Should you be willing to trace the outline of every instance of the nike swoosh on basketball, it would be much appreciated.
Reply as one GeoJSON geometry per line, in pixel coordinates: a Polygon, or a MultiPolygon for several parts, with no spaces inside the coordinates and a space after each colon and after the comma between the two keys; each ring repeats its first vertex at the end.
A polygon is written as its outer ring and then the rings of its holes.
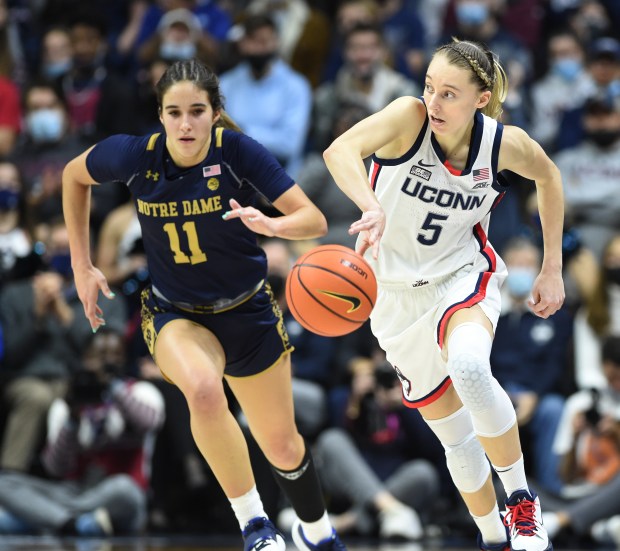
{"type": "Polygon", "coordinates": [[[423,167],[433,167],[437,165],[433,164],[429,164],[425,163],[421,160],[417,162],[419,163],[418,164],[423,167]]]}
{"type": "Polygon", "coordinates": [[[350,303],[352,307],[346,313],[351,313],[358,309],[361,305],[361,299],[357,297],[348,295],[344,295],[342,294],[329,291],[320,290],[320,292],[324,294],[350,303]]]}

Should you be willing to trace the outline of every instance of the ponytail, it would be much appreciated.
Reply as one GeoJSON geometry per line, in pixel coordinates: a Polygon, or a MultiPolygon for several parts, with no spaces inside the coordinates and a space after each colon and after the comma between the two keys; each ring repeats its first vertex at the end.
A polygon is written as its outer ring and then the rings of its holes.
{"type": "Polygon", "coordinates": [[[240,128],[225,110],[221,108],[220,112],[220,116],[219,120],[215,124],[216,127],[221,127],[232,130],[238,132],[242,132],[241,128],[240,128]]]}

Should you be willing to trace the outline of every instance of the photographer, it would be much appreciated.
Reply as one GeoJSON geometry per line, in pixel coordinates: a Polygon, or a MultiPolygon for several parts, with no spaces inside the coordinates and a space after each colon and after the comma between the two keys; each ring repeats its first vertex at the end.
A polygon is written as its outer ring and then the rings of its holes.
{"type": "MultiPolygon", "coordinates": [[[[92,330],[83,318],[83,307],[78,297],[73,280],[68,235],[64,220],[60,218],[40,227],[40,238],[28,260],[22,261],[30,266],[27,276],[4,285],[0,294],[0,320],[4,333],[3,383],[0,388],[0,405],[7,416],[0,449],[0,468],[28,472],[33,468],[35,458],[44,437],[45,420],[53,400],[65,395],[68,380],[79,361],[80,353],[92,335],[92,330]]],[[[123,332],[126,322],[126,310],[121,302],[112,301],[106,315],[107,326],[123,332]]]]}
{"type": "Polygon", "coordinates": [[[49,411],[47,444],[42,457],[47,477],[40,477],[10,472],[0,473],[0,527],[0,533],[31,533],[50,532],[57,535],[97,536],[101,537],[113,534],[135,534],[143,528],[146,517],[146,492],[148,485],[150,441],[163,422],[164,402],[158,390],[148,382],[131,380],[124,377],[125,347],[121,334],[103,327],[91,340],[82,357],[82,365],[71,378],[66,399],[55,401],[49,411]]]}
{"type": "Polygon", "coordinates": [[[349,388],[332,392],[332,404],[336,412],[335,427],[323,432],[317,440],[316,452],[320,462],[319,472],[325,492],[344,501],[348,511],[334,518],[334,523],[342,533],[352,529],[365,536],[376,529],[381,539],[397,538],[413,540],[423,537],[423,526],[417,511],[428,513],[428,505],[439,495],[439,476],[431,462],[421,459],[413,453],[410,443],[413,432],[424,429],[415,411],[406,409],[402,404],[402,388],[394,369],[387,363],[376,364],[368,358],[357,358],[350,363],[351,383],[349,388]]]}
{"type": "Polygon", "coordinates": [[[620,336],[612,336],[605,340],[602,347],[603,369],[608,386],[596,391],[584,390],[570,396],[554,442],[554,450],[563,457],[563,471],[567,484],[563,493],[564,499],[558,503],[548,502],[547,508],[556,512],[543,514],[544,522],[551,537],[560,530],[569,528],[578,535],[588,534],[595,522],[620,514],[620,502],[617,497],[620,490],[620,336]]]}

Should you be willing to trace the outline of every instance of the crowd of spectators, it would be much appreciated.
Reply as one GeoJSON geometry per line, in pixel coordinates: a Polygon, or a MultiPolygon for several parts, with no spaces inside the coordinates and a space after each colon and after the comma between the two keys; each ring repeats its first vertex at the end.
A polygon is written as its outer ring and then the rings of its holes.
{"type": "MultiPolygon", "coordinates": [[[[141,339],[138,298],[149,277],[135,211],[124,183],[109,182],[93,188],[91,237],[95,259],[118,296],[105,304],[107,329],[93,337],[75,292],[61,202],[63,165],[95,142],[114,133],[144,134],[161,130],[153,84],[174,60],[197,58],[218,70],[227,112],[245,133],[266,145],[326,215],[331,229],[321,242],[355,246],[346,229],[357,216],[356,207],[342,195],[326,169],[320,153],[335,137],[401,95],[421,95],[426,65],[436,47],[454,37],[486,42],[499,57],[511,82],[502,121],[525,128],[545,149],[562,171],[567,212],[563,248],[567,300],[563,309],[547,321],[533,316],[524,304],[540,264],[541,235],[534,188],[513,174],[504,175],[512,187],[492,218],[490,239],[510,268],[491,361],[495,375],[513,398],[533,486],[545,497],[547,527],[553,536],[620,545],[620,321],[620,57],[620,3],[615,0],[77,0],[0,0],[0,532],[103,536],[146,532],[236,532],[235,518],[190,435],[189,413],[179,391],[163,379],[141,339]]],[[[284,282],[295,257],[316,244],[265,240],[270,282],[280,302],[293,345],[293,383],[299,428],[313,446],[330,513],[341,534],[414,540],[437,536],[471,535],[475,531],[445,470],[442,450],[418,414],[399,403],[399,382],[366,326],[341,338],[322,338],[303,329],[286,309],[284,282]]],[[[267,511],[286,531],[291,511],[280,495],[264,458],[246,429],[259,488],[267,511]]],[[[244,421],[232,394],[229,407],[244,421]]]]}

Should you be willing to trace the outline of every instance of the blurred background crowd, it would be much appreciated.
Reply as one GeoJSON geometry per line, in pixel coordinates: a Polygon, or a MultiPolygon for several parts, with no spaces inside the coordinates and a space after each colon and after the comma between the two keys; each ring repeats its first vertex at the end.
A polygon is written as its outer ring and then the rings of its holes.
{"type": "MultiPolygon", "coordinates": [[[[107,326],[93,336],[73,286],[67,235],[61,209],[61,174],[65,163],[96,141],[114,133],[143,134],[160,130],[153,85],[172,61],[196,57],[218,70],[227,111],[245,132],[267,146],[325,214],[331,227],[323,242],[355,246],[346,229],[359,213],[336,187],[320,155],[333,138],[400,95],[421,95],[426,65],[435,47],[455,37],[486,42],[505,66],[511,83],[502,121],[525,128],[555,160],[563,176],[567,217],[563,245],[566,305],[551,319],[535,318],[524,305],[541,262],[541,237],[534,185],[511,173],[504,176],[513,184],[491,219],[490,239],[510,268],[491,361],[494,374],[514,400],[532,486],[544,496],[545,522],[554,540],[620,546],[620,263],[620,3],[616,0],[19,0],[0,0],[0,534],[45,533],[92,536],[150,533],[237,533],[231,509],[192,440],[188,409],[178,389],[164,381],[141,339],[138,298],[149,277],[134,207],[122,182],[95,186],[91,208],[93,255],[118,296],[104,304],[107,326]]],[[[330,513],[341,534],[391,540],[470,536],[475,529],[449,479],[441,447],[415,410],[402,406],[399,381],[366,326],[341,338],[324,338],[305,331],[289,314],[283,294],[286,276],[296,257],[315,244],[268,239],[269,279],[281,305],[293,345],[294,394],[300,430],[313,446],[330,513]]],[[[265,508],[284,531],[291,525],[291,510],[281,497],[266,462],[247,432],[265,508]]],[[[230,395],[230,406],[243,423],[243,416],[230,395]]]]}

